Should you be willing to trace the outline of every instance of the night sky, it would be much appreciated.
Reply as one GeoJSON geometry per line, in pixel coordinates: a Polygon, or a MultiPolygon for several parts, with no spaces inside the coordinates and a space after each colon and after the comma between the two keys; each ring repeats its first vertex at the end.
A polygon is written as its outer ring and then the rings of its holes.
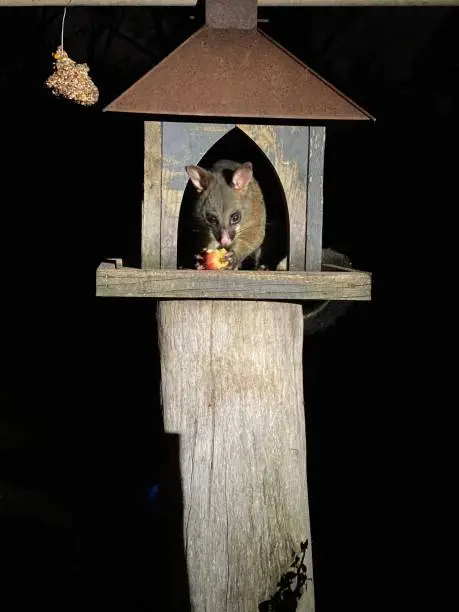
{"type": "MultiPolygon", "coordinates": [[[[52,70],[52,52],[59,46],[62,8],[41,8],[0,8],[0,68],[3,219],[7,354],[7,386],[0,419],[0,556],[9,568],[3,578],[14,603],[4,611],[40,604],[51,610],[79,610],[87,600],[105,610],[166,610],[161,574],[162,544],[158,531],[156,487],[161,480],[162,435],[158,403],[158,372],[153,305],[142,300],[94,299],[95,269],[105,257],[122,257],[128,265],[139,265],[143,159],[141,119],[100,112],[104,107],[203,24],[203,8],[72,8],[67,11],[64,45],[71,58],[87,63],[101,96],[94,108],[84,108],[56,98],[42,85],[52,70]]],[[[352,611],[379,609],[373,590],[382,578],[376,568],[385,527],[380,508],[387,500],[387,444],[411,406],[394,393],[413,328],[431,334],[423,318],[418,328],[420,284],[408,295],[421,270],[435,269],[445,254],[457,194],[447,188],[455,158],[459,103],[458,8],[336,8],[259,9],[260,28],[376,117],[376,121],[327,125],[324,189],[324,244],[347,254],[356,268],[373,272],[373,303],[356,303],[332,329],[305,342],[305,392],[308,409],[309,486],[317,612],[346,609],[337,604],[353,600],[352,611]]],[[[180,575],[179,563],[167,569],[180,575]]]]}

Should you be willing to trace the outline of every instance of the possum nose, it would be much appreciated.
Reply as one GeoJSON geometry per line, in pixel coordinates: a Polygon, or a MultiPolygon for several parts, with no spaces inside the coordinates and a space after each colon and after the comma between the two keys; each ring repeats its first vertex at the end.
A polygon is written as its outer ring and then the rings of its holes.
{"type": "Polygon", "coordinates": [[[224,247],[227,247],[231,245],[231,239],[227,231],[223,230],[221,234],[220,240],[220,244],[224,247]]]}

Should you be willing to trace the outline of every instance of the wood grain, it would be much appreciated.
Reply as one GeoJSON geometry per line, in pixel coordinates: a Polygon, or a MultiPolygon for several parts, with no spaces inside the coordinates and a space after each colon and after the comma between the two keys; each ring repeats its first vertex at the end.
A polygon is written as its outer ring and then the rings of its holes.
{"type": "Polygon", "coordinates": [[[323,190],[324,168],[325,136],[325,127],[311,127],[309,137],[309,157],[307,187],[306,230],[305,265],[304,269],[309,271],[316,270],[321,270],[322,250],[323,212],[323,190]]]}
{"type": "Polygon", "coordinates": [[[258,300],[346,300],[367,301],[371,299],[371,274],[364,272],[313,272],[221,271],[175,270],[145,270],[133,268],[110,269],[100,267],[96,275],[96,296],[105,296],[196,299],[207,298],[258,300]]]}
{"type": "MultiPolygon", "coordinates": [[[[310,536],[306,463],[306,445],[302,361],[303,318],[301,305],[257,302],[185,301],[159,302],[158,316],[161,363],[161,389],[165,432],[179,436],[184,513],[183,532],[192,609],[196,612],[223,611],[256,612],[260,603],[275,594],[277,583],[292,561],[291,550],[298,550],[300,543],[310,536]]],[[[310,612],[314,611],[314,584],[310,582],[299,609],[310,612]]],[[[313,579],[311,549],[306,556],[307,575],[313,579]]],[[[174,583],[174,571],[170,573],[171,587],[174,583]]]]}
{"type": "Polygon", "coordinates": [[[161,176],[162,164],[161,160],[162,154],[162,122],[144,121],[144,195],[142,204],[141,255],[142,268],[151,269],[160,268],[161,209],[161,176]]]}

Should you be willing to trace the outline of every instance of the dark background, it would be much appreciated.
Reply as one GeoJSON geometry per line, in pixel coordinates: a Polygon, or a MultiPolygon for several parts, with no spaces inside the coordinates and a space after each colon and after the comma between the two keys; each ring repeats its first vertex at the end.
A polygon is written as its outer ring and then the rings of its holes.
{"type": "MultiPolygon", "coordinates": [[[[76,610],[90,602],[108,610],[162,610],[169,595],[160,570],[165,548],[176,544],[159,534],[158,501],[154,486],[172,477],[162,471],[164,442],[158,408],[158,368],[155,340],[154,304],[143,300],[94,299],[95,268],[104,257],[115,256],[136,263],[140,246],[140,209],[143,167],[141,120],[101,112],[102,108],[203,24],[202,8],[99,8],[71,7],[67,12],[64,45],[71,58],[88,63],[101,97],[95,108],[83,108],[54,98],[43,84],[53,68],[51,54],[60,43],[61,8],[0,8],[0,104],[3,252],[6,360],[0,423],[0,555],[8,570],[1,576],[6,611],[41,604],[50,609],[76,610]]],[[[376,122],[338,124],[326,129],[324,244],[348,254],[357,268],[373,272],[373,302],[355,304],[333,329],[305,342],[305,389],[308,417],[309,487],[317,610],[377,610],[392,569],[382,567],[379,560],[393,544],[387,536],[387,522],[399,505],[388,474],[400,422],[412,410],[413,396],[395,390],[410,361],[404,358],[419,311],[409,293],[419,271],[436,273],[448,255],[442,246],[453,224],[456,191],[447,187],[454,161],[459,89],[458,8],[259,8],[260,27],[377,118],[376,122]]],[[[415,350],[432,336],[432,322],[424,316],[415,350]]],[[[178,577],[180,560],[167,569],[178,577]]]]}

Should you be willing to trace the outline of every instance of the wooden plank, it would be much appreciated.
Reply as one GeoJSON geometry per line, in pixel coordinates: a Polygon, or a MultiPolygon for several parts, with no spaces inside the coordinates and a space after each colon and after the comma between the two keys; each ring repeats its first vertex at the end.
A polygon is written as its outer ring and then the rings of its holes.
{"type": "Polygon", "coordinates": [[[142,205],[141,256],[142,268],[160,269],[160,247],[161,225],[161,180],[162,132],[162,122],[150,121],[144,121],[144,195],[142,205]]]}
{"type": "Polygon", "coordinates": [[[310,127],[308,180],[307,185],[306,236],[305,267],[306,270],[321,270],[322,248],[323,208],[323,185],[324,163],[325,137],[325,127],[310,127]]]}
{"type": "MultiPolygon", "coordinates": [[[[405,6],[453,6],[459,4],[459,0],[258,0],[258,7],[274,7],[327,6],[405,6]]],[[[197,5],[197,0],[71,0],[71,7],[80,6],[130,6],[134,7],[143,6],[188,6],[193,7],[197,5]]],[[[33,7],[56,6],[65,6],[63,0],[0,0],[0,6],[21,7],[28,6],[33,7]]]]}
{"type": "Polygon", "coordinates": [[[21,7],[28,6],[33,7],[56,6],[100,6],[130,6],[134,7],[143,6],[195,6],[198,0],[69,0],[38,0],[0,0],[0,7],[5,6],[16,6],[21,7]]]}
{"type": "Polygon", "coordinates": [[[284,190],[289,216],[289,270],[305,270],[306,218],[305,214],[306,204],[306,191],[308,171],[308,147],[309,127],[258,125],[238,124],[238,127],[256,143],[269,159],[277,173],[284,190]]]}
{"type": "Polygon", "coordinates": [[[208,150],[223,136],[234,127],[234,124],[214,124],[198,123],[164,122],[163,127],[163,159],[162,192],[161,241],[161,269],[175,269],[177,265],[177,237],[180,208],[185,188],[188,182],[188,176],[185,170],[185,166],[191,164],[197,164],[208,150]]]}
{"type": "MultiPolygon", "coordinates": [[[[180,527],[185,550],[190,605],[182,607],[196,612],[225,611],[255,612],[275,594],[279,582],[292,562],[292,551],[300,555],[300,543],[309,540],[305,561],[308,582],[297,610],[313,612],[315,605],[307,475],[307,447],[303,383],[303,312],[299,304],[280,303],[170,300],[160,302],[157,315],[161,370],[161,399],[165,433],[180,439],[180,449],[172,448],[166,464],[179,462],[183,508],[180,527]]],[[[169,544],[172,536],[165,532],[164,565],[169,568],[177,566],[177,560],[169,544]]],[[[178,599],[176,572],[167,571],[165,590],[178,599]]],[[[167,502],[177,498],[172,479],[167,478],[162,493],[167,502]]],[[[169,511],[163,524],[166,531],[171,521],[169,511]]]]}
{"type": "Polygon", "coordinates": [[[145,270],[127,267],[119,269],[110,269],[98,268],[96,275],[96,296],[105,296],[190,299],[207,298],[259,300],[346,300],[367,301],[371,299],[371,274],[366,272],[296,272],[240,271],[156,270],[145,270]]]}

